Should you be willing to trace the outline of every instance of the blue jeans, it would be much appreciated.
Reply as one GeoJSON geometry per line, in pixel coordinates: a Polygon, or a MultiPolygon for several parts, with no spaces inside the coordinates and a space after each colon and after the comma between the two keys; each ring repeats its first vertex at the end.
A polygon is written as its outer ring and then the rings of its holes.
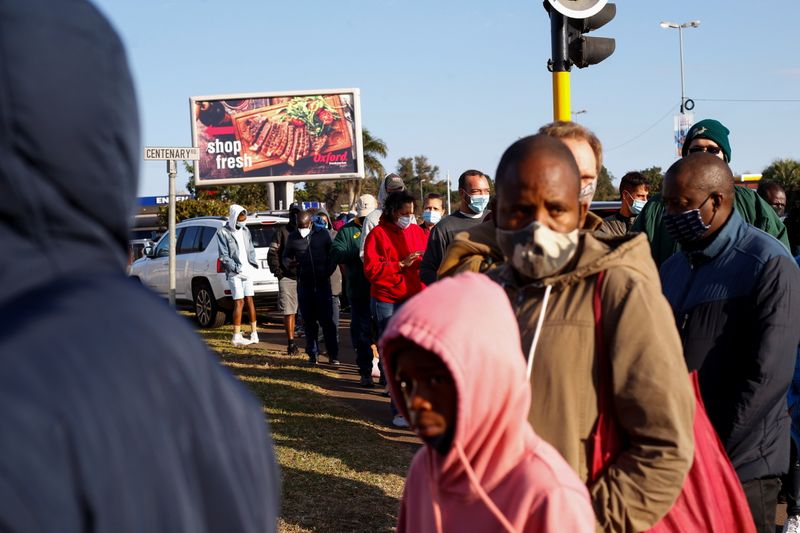
{"type": "MultiPolygon", "coordinates": [[[[381,338],[387,326],[389,321],[395,312],[400,309],[403,303],[391,303],[379,301],[371,297],[371,304],[372,312],[377,328],[378,339],[381,338]]],[[[386,382],[382,361],[382,357],[379,360],[379,366],[381,377],[381,384],[386,382]]],[[[392,416],[395,416],[398,412],[394,402],[394,399],[390,397],[390,405],[392,416]]]]}
{"type": "Polygon", "coordinates": [[[372,366],[373,354],[372,350],[370,301],[366,298],[354,298],[350,301],[351,315],[350,331],[352,344],[356,352],[356,363],[359,369],[359,374],[363,377],[371,376],[372,372],[372,366]]]}
{"type": "Polygon", "coordinates": [[[319,348],[317,338],[320,325],[322,329],[328,354],[331,359],[338,359],[338,344],[336,327],[333,320],[333,304],[330,284],[318,286],[298,282],[297,290],[300,309],[304,323],[306,342],[306,352],[311,359],[315,359],[319,353],[319,348]]]}

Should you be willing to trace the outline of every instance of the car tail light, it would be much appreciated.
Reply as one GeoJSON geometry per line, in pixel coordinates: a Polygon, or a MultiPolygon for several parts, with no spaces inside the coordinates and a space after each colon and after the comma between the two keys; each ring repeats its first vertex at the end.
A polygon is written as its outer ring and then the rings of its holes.
{"type": "Polygon", "coordinates": [[[222,273],[225,271],[223,271],[221,259],[218,258],[216,264],[216,272],[218,273],[222,273]]]}
{"type": "Polygon", "coordinates": [[[231,290],[224,290],[224,294],[226,295],[230,295],[232,294],[231,290]]]}

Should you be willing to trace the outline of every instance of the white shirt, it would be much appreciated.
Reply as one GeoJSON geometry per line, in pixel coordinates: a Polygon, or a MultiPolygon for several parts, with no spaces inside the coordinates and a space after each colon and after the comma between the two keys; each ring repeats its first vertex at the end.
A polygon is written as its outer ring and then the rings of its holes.
{"type": "Polygon", "coordinates": [[[244,229],[234,229],[233,232],[239,251],[239,256],[238,258],[241,264],[241,273],[236,276],[245,279],[246,279],[252,275],[253,267],[248,261],[247,250],[244,237],[244,229]]]}

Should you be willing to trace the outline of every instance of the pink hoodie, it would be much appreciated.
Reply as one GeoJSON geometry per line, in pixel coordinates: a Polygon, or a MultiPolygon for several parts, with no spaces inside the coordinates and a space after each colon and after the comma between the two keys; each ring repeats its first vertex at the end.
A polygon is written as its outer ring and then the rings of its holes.
{"type": "MultiPolygon", "coordinates": [[[[595,520],[586,488],[556,450],[536,435],[527,420],[530,400],[530,390],[515,317],[503,290],[483,275],[468,273],[438,282],[408,301],[393,317],[381,341],[385,368],[394,398],[402,398],[392,370],[394,353],[400,339],[406,339],[439,356],[453,375],[458,397],[455,433],[450,451],[444,457],[426,444],[414,457],[406,479],[397,532],[492,531],[547,532],[551,531],[594,532],[595,520]]],[[[408,420],[408,413],[403,401],[397,407],[408,420]]]]}

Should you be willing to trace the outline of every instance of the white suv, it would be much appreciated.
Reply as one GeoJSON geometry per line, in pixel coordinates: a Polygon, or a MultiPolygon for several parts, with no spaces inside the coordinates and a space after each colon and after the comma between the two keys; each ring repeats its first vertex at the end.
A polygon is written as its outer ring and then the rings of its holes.
{"type": "MultiPolygon", "coordinates": [[[[201,327],[210,328],[219,327],[225,323],[227,311],[233,310],[231,291],[220,263],[216,237],[217,232],[227,221],[227,217],[199,217],[182,221],[176,225],[176,300],[193,303],[197,321],[201,327]]],[[[289,218],[256,214],[247,217],[246,225],[250,230],[258,264],[253,281],[256,305],[273,304],[277,301],[278,280],[270,271],[267,264],[267,253],[275,231],[287,223],[289,218]]],[[[169,236],[167,231],[150,251],[131,265],[129,275],[162,296],[167,297],[169,280],[168,255],[169,236]]]]}

